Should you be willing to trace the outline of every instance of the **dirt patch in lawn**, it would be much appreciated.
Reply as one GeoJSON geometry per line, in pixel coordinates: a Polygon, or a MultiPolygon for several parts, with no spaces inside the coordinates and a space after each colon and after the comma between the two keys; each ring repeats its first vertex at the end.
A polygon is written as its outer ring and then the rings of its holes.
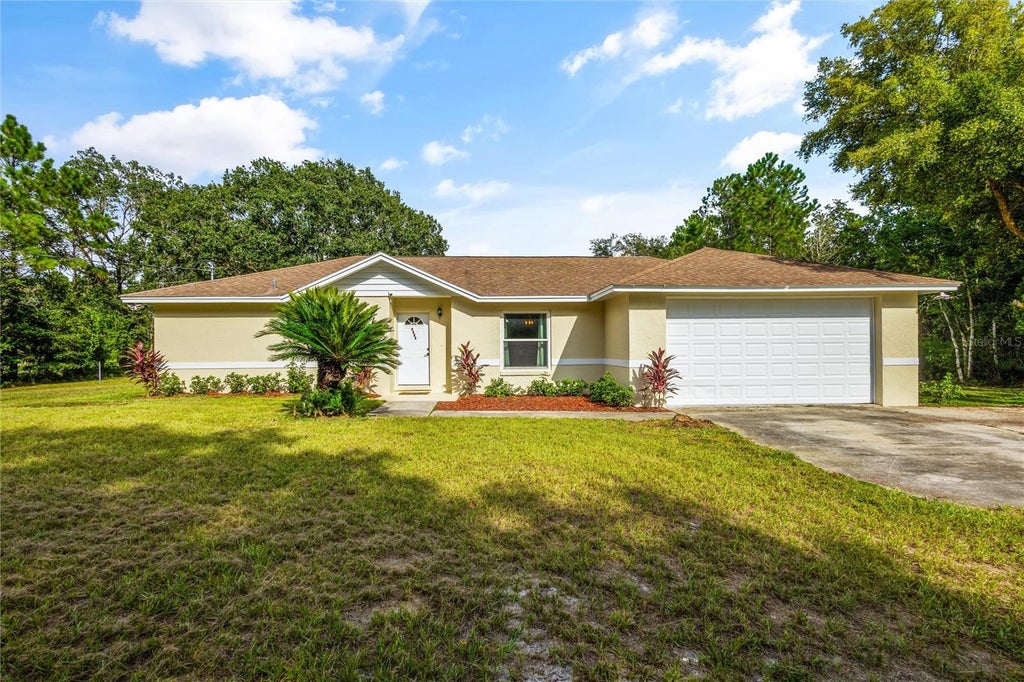
{"type": "Polygon", "coordinates": [[[584,397],[511,396],[507,397],[490,397],[478,395],[460,397],[457,401],[438,403],[434,410],[461,411],[577,411],[600,412],[665,412],[661,409],[650,407],[628,407],[618,408],[591,401],[584,397]]]}

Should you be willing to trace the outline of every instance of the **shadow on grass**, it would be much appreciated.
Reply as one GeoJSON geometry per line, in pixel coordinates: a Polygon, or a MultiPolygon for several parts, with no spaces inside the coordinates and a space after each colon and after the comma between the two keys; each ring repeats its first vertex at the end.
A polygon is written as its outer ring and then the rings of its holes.
{"type": "Polygon", "coordinates": [[[645,486],[604,479],[597,499],[482,473],[476,496],[452,496],[436,480],[400,473],[403,458],[386,449],[311,450],[279,428],[225,429],[197,437],[152,424],[132,428],[19,429],[5,432],[3,472],[3,670],[5,678],[239,677],[436,679],[541,678],[614,679],[712,674],[716,678],[888,677],[1009,678],[1021,674],[1022,614],[940,588],[854,538],[823,537],[798,547],[735,522],[715,508],[680,502],[645,486]]]}

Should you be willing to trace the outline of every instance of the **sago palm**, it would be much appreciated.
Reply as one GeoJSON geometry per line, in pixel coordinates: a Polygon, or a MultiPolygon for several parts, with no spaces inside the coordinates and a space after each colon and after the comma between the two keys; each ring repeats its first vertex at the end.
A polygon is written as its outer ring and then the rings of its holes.
{"type": "Polygon", "coordinates": [[[398,345],[396,340],[390,337],[390,324],[385,320],[376,320],[377,307],[358,300],[352,292],[341,292],[331,286],[289,295],[291,300],[276,307],[276,314],[256,336],[279,335],[283,340],[268,345],[273,360],[315,361],[318,367],[317,382],[320,389],[337,387],[349,373],[365,368],[388,371],[398,367],[398,345]]]}

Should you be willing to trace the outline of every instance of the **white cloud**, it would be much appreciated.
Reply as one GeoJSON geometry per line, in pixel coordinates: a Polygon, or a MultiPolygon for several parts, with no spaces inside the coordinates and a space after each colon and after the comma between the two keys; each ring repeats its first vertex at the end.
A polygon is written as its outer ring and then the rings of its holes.
{"type": "Polygon", "coordinates": [[[472,203],[479,203],[504,193],[510,188],[509,183],[491,180],[458,185],[451,179],[444,179],[435,187],[435,196],[442,198],[449,198],[466,200],[472,203]]]}
{"type": "Polygon", "coordinates": [[[722,40],[686,37],[671,51],[656,54],[643,63],[634,78],[660,75],[677,69],[684,65],[704,61],[712,63],[719,75],[712,83],[711,94],[705,113],[708,118],[730,120],[757,113],[799,95],[804,82],[814,76],[816,70],[812,54],[826,40],[828,36],[804,36],[792,26],[792,19],[800,7],[800,0],[791,0],[785,3],[775,0],[751,28],[756,36],[744,45],[732,46],[722,40]]]}
{"type": "Polygon", "coordinates": [[[384,101],[385,94],[379,90],[363,94],[360,98],[359,103],[373,115],[380,115],[385,108],[384,101]]]}
{"type": "Polygon", "coordinates": [[[442,165],[452,160],[465,158],[469,157],[469,153],[447,144],[435,140],[424,145],[421,151],[422,160],[431,165],[442,165]]]}
{"type": "Polygon", "coordinates": [[[678,97],[673,103],[669,105],[664,109],[664,113],[671,114],[679,114],[683,111],[684,102],[682,97],[678,97]]]}
{"type": "Polygon", "coordinates": [[[224,59],[250,79],[279,81],[289,88],[305,94],[319,94],[333,89],[347,77],[346,62],[390,63],[406,41],[403,34],[387,40],[378,39],[372,28],[341,25],[328,16],[305,17],[301,15],[298,2],[291,0],[235,0],[231,2],[197,2],[185,4],[143,0],[135,17],[127,18],[115,13],[101,15],[100,20],[113,35],[152,45],[163,61],[193,68],[209,59],[224,59]]]}
{"type": "Polygon", "coordinates": [[[670,12],[660,12],[642,17],[629,29],[612,33],[606,36],[602,42],[579,51],[565,58],[560,67],[571,76],[575,76],[586,64],[592,61],[615,59],[628,53],[634,49],[655,49],[671,36],[677,25],[676,16],[670,12]]]}
{"type": "Polygon", "coordinates": [[[665,185],[647,190],[629,191],[602,194],[571,187],[519,187],[488,203],[471,204],[448,209],[441,205],[432,206],[425,202],[427,208],[445,227],[445,236],[451,246],[450,253],[454,255],[584,255],[589,253],[589,240],[614,233],[638,232],[649,235],[669,235],[699,203],[705,186],[687,184],[665,185]]]}
{"type": "Polygon", "coordinates": [[[722,165],[736,171],[745,170],[749,164],[757,160],[770,151],[783,156],[787,155],[799,147],[802,138],[799,134],[783,132],[760,131],[743,139],[732,148],[722,161],[722,165]]]}
{"type": "Polygon", "coordinates": [[[306,133],[315,128],[317,123],[300,110],[292,109],[283,102],[266,95],[239,98],[203,98],[197,105],[185,104],[168,111],[159,111],[135,115],[127,119],[115,112],[105,114],[86,124],[72,134],[71,139],[76,148],[95,147],[102,153],[137,160],[180,175],[188,180],[221,173],[228,168],[247,163],[258,157],[267,157],[290,163],[321,157],[321,150],[307,146],[306,133]]]}
{"type": "Polygon", "coordinates": [[[399,170],[403,168],[407,165],[407,162],[394,157],[391,157],[384,160],[380,165],[380,170],[387,171],[399,170]]]}
{"type": "Polygon", "coordinates": [[[467,126],[463,131],[461,135],[461,140],[467,144],[471,142],[477,137],[482,135],[495,142],[499,141],[503,135],[508,133],[511,129],[500,116],[492,116],[486,113],[477,124],[467,126]]]}

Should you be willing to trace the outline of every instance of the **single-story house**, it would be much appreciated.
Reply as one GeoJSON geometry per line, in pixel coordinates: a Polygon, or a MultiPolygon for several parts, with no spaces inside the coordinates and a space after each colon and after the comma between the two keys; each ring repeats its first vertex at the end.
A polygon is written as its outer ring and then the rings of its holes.
{"type": "Polygon", "coordinates": [[[621,382],[637,382],[637,371],[652,350],[662,347],[675,357],[674,366],[681,374],[672,405],[717,405],[873,403],[894,406],[918,404],[918,296],[956,290],[957,281],[794,261],[761,255],[706,248],[672,260],[643,257],[430,257],[356,256],[128,294],[123,301],[153,307],[155,342],[172,370],[188,382],[192,375],[263,374],[281,370],[286,363],[270,361],[267,347],[273,337],[254,337],[289,294],[315,287],[339,287],[378,307],[380,316],[391,321],[400,347],[400,366],[392,376],[379,376],[376,390],[384,395],[423,393],[443,396],[452,394],[452,357],[459,345],[468,341],[486,366],[484,382],[499,376],[521,386],[538,377],[595,379],[608,370],[621,382]]]}

